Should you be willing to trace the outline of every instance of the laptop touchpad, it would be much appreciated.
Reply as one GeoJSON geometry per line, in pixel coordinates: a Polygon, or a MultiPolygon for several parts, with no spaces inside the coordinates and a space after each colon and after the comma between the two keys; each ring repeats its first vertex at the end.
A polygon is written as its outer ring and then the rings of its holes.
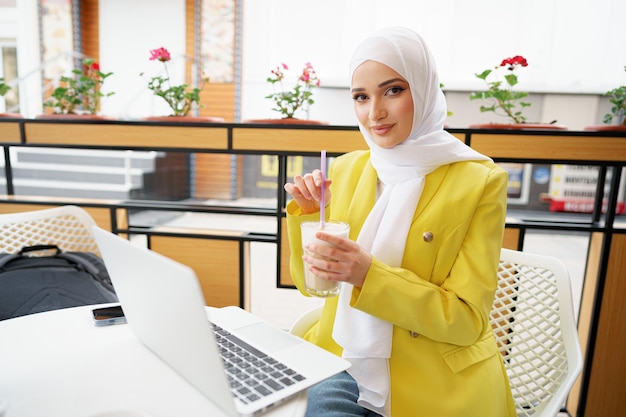
{"type": "Polygon", "coordinates": [[[301,340],[280,329],[268,324],[261,322],[255,324],[239,328],[235,332],[242,337],[251,341],[260,348],[268,352],[276,351],[291,347],[302,343],[301,340]]]}

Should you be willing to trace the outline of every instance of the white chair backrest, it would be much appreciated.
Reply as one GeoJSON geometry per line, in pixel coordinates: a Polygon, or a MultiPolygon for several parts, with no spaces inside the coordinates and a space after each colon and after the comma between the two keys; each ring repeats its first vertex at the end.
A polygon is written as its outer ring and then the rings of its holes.
{"type": "Polygon", "coordinates": [[[69,251],[90,252],[99,255],[99,249],[93,237],[91,226],[96,224],[91,216],[83,209],[76,206],[69,205],[52,208],[18,213],[4,214],[0,215],[0,253],[18,253],[22,247],[38,245],[56,245],[63,251],[69,251]]]}
{"type": "Polygon", "coordinates": [[[573,310],[571,288],[568,272],[563,263],[556,258],[505,249],[502,249],[499,270],[499,284],[490,318],[510,381],[518,416],[555,417],[564,403],[570,390],[582,368],[582,358],[573,310]]]}

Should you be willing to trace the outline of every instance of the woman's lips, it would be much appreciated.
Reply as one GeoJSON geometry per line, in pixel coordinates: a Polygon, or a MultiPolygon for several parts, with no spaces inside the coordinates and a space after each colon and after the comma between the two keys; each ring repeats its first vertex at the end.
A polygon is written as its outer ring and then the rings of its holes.
{"type": "Polygon", "coordinates": [[[384,125],[377,125],[371,126],[371,131],[377,135],[384,135],[390,131],[395,126],[392,124],[386,124],[384,125]]]}

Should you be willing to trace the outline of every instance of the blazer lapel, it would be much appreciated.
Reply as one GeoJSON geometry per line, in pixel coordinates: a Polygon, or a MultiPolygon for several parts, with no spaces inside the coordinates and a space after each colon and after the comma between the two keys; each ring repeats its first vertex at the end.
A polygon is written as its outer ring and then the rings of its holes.
{"type": "Polygon", "coordinates": [[[377,174],[369,160],[363,168],[362,174],[356,182],[354,194],[347,211],[347,218],[353,220],[351,226],[351,234],[358,235],[365,220],[376,202],[377,174]]]}
{"type": "Polygon", "coordinates": [[[413,218],[413,222],[422,212],[425,208],[431,201],[434,197],[437,191],[440,187],[449,169],[449,165],[445,165],[438,168],[434,171],[427,175],[425,179],[425,184],[413,218]]]}

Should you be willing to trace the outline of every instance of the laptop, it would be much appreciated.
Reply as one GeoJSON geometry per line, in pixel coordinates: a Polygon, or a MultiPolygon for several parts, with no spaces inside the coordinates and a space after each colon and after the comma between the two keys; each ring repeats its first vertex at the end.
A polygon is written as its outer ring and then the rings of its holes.
{"type": "Polygon", "coordinates": [[[192,269],[146,248],[138,246],[94,225],[93,233],[131,330],[141,342],[229,416],[255,416],[288,399],[317,383],[348,368],[349,362],[291,334],[238,307],[207,308],[196,274],[192,269]],[[250,348],[257,357],[249,359],[251,364],[238,363],[241,359],[232,358],[233,352],[241,349],[239,345],[250,348]],[[242,369],[252,369],[257,375],[242,382],[233,382],[242,369]],[[218,340],[225,340],[227,346],[218,345],[218,340]],[[229,358],[221,359],[220,352],[229,358]]]}

